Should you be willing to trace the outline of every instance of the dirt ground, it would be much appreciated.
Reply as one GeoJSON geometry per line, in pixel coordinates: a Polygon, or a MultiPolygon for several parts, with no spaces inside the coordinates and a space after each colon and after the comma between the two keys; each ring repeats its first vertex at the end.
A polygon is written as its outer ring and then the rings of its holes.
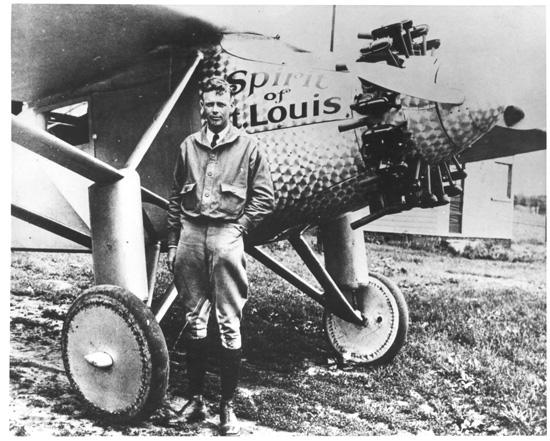
{"type": "MultiPolygon", "coordinates": [[[[37,288],[28,287],[21,290],[13,289],[10,304],[11,334],[10,342],[9,433],[16,436],[104,436],[127,435],[139,436],[218,435],[218,425],[217,402],[207,402],[208,413],[206,422],[190,425],[170,420],[164,406],[149,419],[138,426],[112,425],[99,420],[82,406],[71,389],[63,367],[61,355],[60,338],[64,315],[71,302],[69,294],[73,287],[65,281],[52,279],[42,281],[37,288]]],[[[242,435],[268,435],[276,431],[242,419],[242,435]]],[[[170,387],[164,404],[178,410],[184,403],[184,398],[172,394],[170,387]]],[[[182,374],[177,365],[171,365],[171,370],[177,376],[182,374]]]]}
{"type": "MultiPolygon", "coordinates": [[[[471,388],[480,372],[487,349],[476,350],[448,340],[436,340],[444,333],[435,326],[441,326],[452,335],[466,335],[470,321],[477,324],[475,312],[493,297],[500,297],[516,309],[516,295],[546,298],[545,263],[524,263],[455,259],[435,254],[398,250],[381,246],[370,254],[370,266],[373,271],[392,277],[408,297],[411,307],[409,342],[396,362],[382,369],[343,371],[330,362],[327,347],[310,308],[319,308],[289,293],[287,283],[270,274],[263,275],[262,270],[253,264],[250,269],[257,294],[248,302],[251,313],[247,325],[250,352],[243,363],[245,374],[240,389],[240,417],[244,435],[265,436],[347,434],[381,435],[488,434],[542,434],[542,423],[534,420],[544,409],[533,408],[532,401],[542,392],[537,375],[501,356],[489,358],[518,374],[517,384],[505,390],[495,386],[494,402],[471,388]],[[454,322],[442,312],[450,308],[456,312],[474,311],[454,322]],[[474,410],[492,423],[474,427],[478,419],[468,417],[474,410]],[[419,383],[432,388],[424,394],[431,399],[421,397],[416,391],[419,383]],[[281,429],[286,432],[257,424],[251,418],[281,429]],[[441,294],[447,288],[453,301],[441,294]],[[454,357],[451,361],[449,345],[453,345],[454,357]],[[496,405],[503,407],[504,411],[491,411],[496,405]],[[467,302],[468,307],[456,309],[460,303],[467,302]],[[442,303],[434,309],[433,298],[442,303]],[[432,331],[427,320],[434,321],[432,331]],[[527,392],[535,394],[527,401],[527,392]]],[[[208,418],[205,423],[191,425],[170,421],[165,406],[140,425],[113,425],[101,420],[86,410],[71,389],[63,367],[60,342],[64,316],[77,295],[94,284],[89,256],[13,253],[10,304],[9,433],[13,436],[170,436],[191,435],[218,436],[217,402],[213,397],[218,388],[216,375],[209,374],[208,418]]],[[[171,352],[170,384],[164,405],[177,409],[184,403],[185,389],[181,354],[171,352]]],[[[545,340],[547,334],[526,330],[525,337],[515,336],[513,327],[508,331],[515,345],[510,357],[522,366],[533,361],[534,338],[545,340]],[[525,361],[519,360],[524,349],[525,361]]],[[[500,312],[486,311],[483,322],[490,326],[500,326],[500,312]]],[[[498,377],[488,364],[484,380],[493,381],[498,377]]],[[[530,315],[524,307],[519,313],[530,315]]]]}

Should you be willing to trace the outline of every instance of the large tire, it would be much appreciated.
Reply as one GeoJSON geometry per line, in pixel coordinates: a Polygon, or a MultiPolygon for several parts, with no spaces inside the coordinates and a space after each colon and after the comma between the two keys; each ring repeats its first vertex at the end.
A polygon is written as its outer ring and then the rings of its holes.
{"type": "Polygon", "coordinates": [[[397,285],[382,275],[374,274],[369,274],[369,287],[361,293],[362,312],[367,320],[366,326],[361,326],[350,323],[325,310],[324,319],[325,331],[332,346],[339,356],[345,360],[370,365],[389,363],[400,350],[405,342],[408,330],[408,309],[402,293],[397,285]]]}
{"type": "Polygon", "coordinates": [[[65,320],[62,333],[62,352],[65,369],[70,383],[85,406],[100,417],[115,423],[137,423],[147,418],[162,404],[168,384],[169,368],[169,358],[166,343],[162,332],[152,313],[146,305],[134,295],[121,287],[106,285],[101,285],[86,291],[71,305],[65,320]],[[101,354],[103,358],[112,361],[111,365],[98,367],[85,359],[92,354],[101,354]]]}

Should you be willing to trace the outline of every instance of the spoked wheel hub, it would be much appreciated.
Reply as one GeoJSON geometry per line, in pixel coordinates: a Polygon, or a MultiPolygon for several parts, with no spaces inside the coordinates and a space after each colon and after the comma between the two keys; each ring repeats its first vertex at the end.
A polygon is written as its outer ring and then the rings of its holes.
{"type": "Polygon", "coordinates": [[[326,333],[332,346],[339,354],[343,358],[350,361],[369,364],[389,362],[398,352],[404,343],[408,329],[408,309],[404,298],[398,287],[388,279],[380,275],[370,274],[368,287],[355,294],[356,308],[360,310],[364,321],[363,325],[356,325],[343,320],[328,311],[325,312],[324,320],[326,333]]]}

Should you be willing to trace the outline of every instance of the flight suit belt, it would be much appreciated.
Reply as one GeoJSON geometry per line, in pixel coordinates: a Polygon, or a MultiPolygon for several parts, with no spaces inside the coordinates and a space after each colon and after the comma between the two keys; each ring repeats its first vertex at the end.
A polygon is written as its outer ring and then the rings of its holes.
{"type": "Polygon", "coordinates": [[[213,218],[206,216],[201,215],[197,217],[183,216],[183,220],[191,223],[198,226],[210,225],[215,226],[219,226],[227,224],[239,224],[237,219],[231,220],[223,218],[213,218]]]}

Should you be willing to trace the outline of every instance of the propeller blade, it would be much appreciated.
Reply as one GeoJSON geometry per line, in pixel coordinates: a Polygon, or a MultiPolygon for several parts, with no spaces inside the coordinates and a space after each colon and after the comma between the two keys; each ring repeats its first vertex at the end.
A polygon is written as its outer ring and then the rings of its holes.
{"type": "Polygon", "coordinates": [[[465,95],[460,90],[454,89],[434,83],[434,77],[426,74],[422,74],[422,71],[416,68],[410,70],[398,68],[381,63],[355,63],[349,68],[350,72],[359,77],[361,80],[372,83],[380,87],[410,96],[440,103],[459,105],[465,101],[465,95]]]}

